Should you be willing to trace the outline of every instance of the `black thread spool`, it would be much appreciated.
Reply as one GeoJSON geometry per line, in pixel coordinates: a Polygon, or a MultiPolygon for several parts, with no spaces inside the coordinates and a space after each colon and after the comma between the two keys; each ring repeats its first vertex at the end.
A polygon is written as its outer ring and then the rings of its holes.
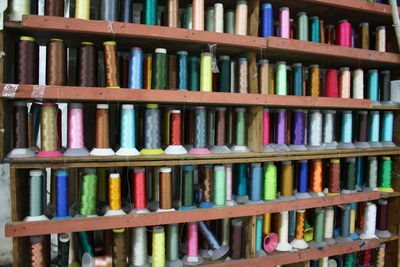
{"type": "Polygon", "coordinates": [[[97,87],[97,53],[93,43],[91,42],[82,42],[78,50],[78,85],[85,87],[97,87]]]}
{"type": "Polygon", "coordinates": [[[120,0],[120,21],[122,22],[126,22],[131,23],[132,21],[132,0],[120,0]]]}

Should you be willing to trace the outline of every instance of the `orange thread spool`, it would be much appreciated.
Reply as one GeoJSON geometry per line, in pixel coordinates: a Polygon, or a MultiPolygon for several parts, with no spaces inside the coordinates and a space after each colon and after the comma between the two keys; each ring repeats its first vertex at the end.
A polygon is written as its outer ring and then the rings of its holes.
{"type": "Polygon", "coordinates": [[[295,239],[300,240],[304,239],[304,233],[305,215],[305,210],[298,210],[296,214],[296,222],[295,235],[295,239]]]}
{"type": "Polygon", "coordinates": [[[180,110],[173,110],[171,113],[171,125],[170,132],[171,130],[170,139],[171,137],[170,144],[173,145],[181,145],[181,114],[180,110]]]}
{"type": "Polygon", "coordinates": [[[95,140],[95,147],[98,148],[108,148],[110,147],[109,142],[109,119],[108,108],[108,104],[98,104],[97,106],[96,115],[96,119],[95,140]]]}
{"type": "Polygon", "coordinates": [[[168,210],[172,209],[172,185],[171,168],[167,167],[164,167],[160,169],[159,177],[160,179],[160,209],[164,210],[168,210]]]}
{"type": "Polygon", "coordinates": [[[323,186],[323,179],[322,177],[323,165],[321,160],[312,160],[311,165],[311,191],[314,192],[322,192],[323,186]]]}
{"type": "Polygon", "coordinates": [[[109,206],[111,210],[120,210],[121,208],[121,182],[120,175],[117,173],[111,173],[109,179],[109,206]]]}
{"type": "Polygon", "coordinates": [[[106,87],[111,88],[119,88],[117,62],[116,42],[114,41],[108,41],[103,43],[104,47],[104,59],[105,63],[106,83],[106,87]]]}
{"type": "Polygon", "coordinates": [[[143,67],[143,88],[146,89],[150,90],[151,88],[152,67],[152,54],[144,54],[143,67]]]}

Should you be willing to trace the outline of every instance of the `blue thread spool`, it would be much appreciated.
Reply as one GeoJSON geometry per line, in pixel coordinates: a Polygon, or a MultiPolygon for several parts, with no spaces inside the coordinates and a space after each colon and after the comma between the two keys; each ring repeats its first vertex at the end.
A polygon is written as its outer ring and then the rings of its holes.
{"type": "Polygon", "coordinates": [[[369,70],[368,75],[368,99],[370,99],[372,100],[374,105],[380,105],[380,103],[378,101],[378,71],[375,69],[371,70],[369,70]]]}
{"type": "Polygon", "coordinates": [[[200,89],[200,77],[199,62],[199,58],[194,56],[190,56],[188,61],[189,63],[189,74],[188,89],[191,91],[199,91],[200,89]]]}
{"type": "Polygon", "coordinates": [[[311,42],[315,42],[320,43],[320,19],[316,16],[314,16],[310,18],[310,40],[311,42]]]}
{"type": "Polygon", "coordinates": [[[64,169],[60,169],[56,171],[56,217],[52,218],[54,219],[64,219],[71,218],[69,215],[68,186],[68,171],[64,169]]]}
{"type": "Polygon", "coordinates": [[[368,138],[368,142],[371,147],[380,148],[378,147],[383,147],[381,143],[379,142],[380,130],[380,116],[379,111],[371,111],[369,115],[369,119],[368,126],[369,124],[368,138]]]}
{"type": "Polygon", "coordinates": [[[353,130],[353,120],[352,111],[343,111],[342,116],[341,140],[342,141],[338,144],[338,148],[343,149],[350,149],[355,148],[354,144],[352,143],[353,139],[352,128],[353,130]]]}
{"type": "Polygon", "coordinates": [[[216,260],[221,258],[222,257],[229,251],[229,247],[227,246],[221,246],[220,244],[208,227],[203,221],[199,221],[199,230],[203,237],[206,241],[210,248],[210,251],[207,251],[208,256],[211,256],[212,260],[216,260]]]}
{"type": "Polygon", "coordinates": [[[344,243],[351,242],[353,241],[351,237],[350,236],[350,205],[346,204],[348,205],[339,205],[340,211],[340,228],[339,235],[334,239],[339,243],[344,243]]]}
{"type": "Polygon", "coordinates": [[[297,191],[295,194],[296,199],[304,199],[311,198],[311,197],[308,193],[308,164],[307,160],[300,160],[302,161],[298,161],[298,167],[297,165],[298,174],[297,176],[298,180],[297,187],[297,191]]]}
{"type": "Polygon", "coordinates": [[[303,96],[303,68],[301,63],[296,63],[294,64],[293,65],[292,71],[293,79],[293,95],[298,96],[303,96]]]}
{"type": "Polygon", "coordinates": [[[356,158],[356,176],[357,189],[362,189],[364,186],[364,174],[365,176],[364,167],[364,158],[359,156],[359,157],[356,158]]]}
{"type": "Polygon", "coordinates": [[[132,47],[130,51],[129,69],[128,78],[128,87],[132,89],[142,89],[143,87],[143,53],[141,48],[137,47],[132,47]]]}
{"type": "Polygon", "coordinates": [[[121,0],[120,3],[120,21],[123,22],[128,22],[128,23],[132,22],[132,14],[133,10],[132,5],[132,0],[121,0]]]}
{"type": "Polygon", "coordinates": [[[274,25],[273,16],[273,11],[272,6],[270,3],[266,3],[262,5],[261,24],[261,36],[264,37],[273,36],[273,23],[274,25]]]}
{"type": "Polygon", "coordinates": [[[261,257],[266,256],[266,254],[264,250],[262,249],[263,241],[263,216],[261,215],[257,215],[256,220],[256,229],[255,244],[256,242],[255,249],[256,250],[255,255],[257,257],[261,257]]]}
{"type": "Polygon", "coordinates": [[[293,211],[289,211],[289,230],[288,232],[289,242],[293,240],[295,236],[296,222],[296,210],[291,210],[293,211]]]}
{"type": "Polygon", "coordinates": [[[382,137],[381,135],[382,145],[385,147],[396,147],[396,146],[393,142],[393,130],[394,116],[392,111],[385,111],[383,115],[382,130],[382,137]]]}
{"type": "Polygon", "coordinates": [[[247,204],[262,203],[261,199],[262,189],[262,168],[260,163],[252,163],[251,166],[250,182],[249,195],[249,201],[247,201],[247,204]]]}
{"type": "Polygon", "coordinates": [[[236,182],[237,186],[236,193],[236,202],[240,204],[243,204],[247,202],[249,198],[248,196],[247,181],[247,164],[245,163],[240,163],[235,165],[236,167],[236,182]]]}
{"type": "Polygon", "coordinates": [[[136,148],[135,125],[135,116],[134,105],[128,104],[123,104],[121,111],[121,119],[120,142],[120,149],[116,153],[116,155],[121,156],[132,156],[141,154],[136,148]]]}
{"type": "Polygon", "coordinates": [[[178,56],[178,80],[177,84],[178,86],[178,90],[188,90],[188,52],[186,51],[179,51],[177,52],[178,56]]]}

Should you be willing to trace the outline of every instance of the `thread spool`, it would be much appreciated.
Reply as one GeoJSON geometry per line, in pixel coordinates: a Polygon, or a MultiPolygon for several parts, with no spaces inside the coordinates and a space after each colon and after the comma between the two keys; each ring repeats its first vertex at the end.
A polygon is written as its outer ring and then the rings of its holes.
{"type": "Polygon", "coordinates": [[[140,152],[140,154],[147,155],[157,155],[164,154],[164,152],[161,148],[161,141],[160,130],[161,126],[160,121],[160,112],[157,104],[147,104],[144,116],[145,117],[144,138],[144,148],[140,152]]]}
{"type": "Polygon", "coordinates": [[[184,210],[195,209],[193,195],[194,197],[194,169],[193,165],[186,165],[184,166],[183,167],[183,172],[182,193],[182,205],[179,210],[184,210]]]}
{"type": "Polygon", "coordinates": [[[353,241],[351,237],[350,236],[350,207],[347,203],[346,205],[339,205],[340,211],[340,229],[339,234],[335,239],[337,243],[344,243],[351,242],[353,241]]]}
{"type": "Polygon", "coordinates": [[[336,28],[336,36],[335,41],[336,39],[336,45],[348,47],[351,47],[351,24],[346,20],[340,20],[336,28]]]}
{"type": "Polygon", "coordinates": [[[383,156],[381,160],[381,165],[379,169],[379,182],[378,187],[381,192],[390,193],[395,191],[392,188],[392,161],[390,157],[384,156],[383,156]]]}
{"type": "Polygon", "coordinates": [[[152,70],[152,54],[144,54],[143,57],[143,89],[151,89],[152,70]]]}
{"type": "Polygon", "coordinates": [[[320,41],[321,43],[325,43],[326,42],[325,32],[324,28],[325,30],[325,22],[324,20],[320,20],[320,41]]]}
{"type": "Polygon", "coordinates": [[[319,65],[315,64],[314,65],[310,65],[309,71],[310,75],[310,96],[317,96],[315,97],[321,96],[321,78],[320,80],[321,73],[319,65]]]}
{"type": "Polygon", "coordinates": [[[179,51],[177,52],[178,58],[178,65],[177,70],[178,68],[177,83],[177,89],[180,90],[188,90],[188,52],[186,51],[179,51]]]}
{"type": "Polygon", "coordinates": [[[284,109],[277,109],[276,112],[276,120],[277,122],[275,132],[276,130],[275,137],[276,135],[275,140],[274,150],[277,151],[289,151],[290,149],[286,144],[286,126],[287,128],[286,121],[286,110],[284,109]]]}
{"type": "Polygon", "coordinates": [[[270,143],[270,124],[271,122],[270,117],[270,112],[268,108],[264,108],[263,113],[263,152],[272,152],[274,151],[273,146],[274,145],[270,143]]]}
{"type": "Polygon", "coordinates": [[[380,78],[381,84],[380,86],[381,90],[381,104],[384,105],[393,105],[393,103],[391,100],[391,77],[390,70],[385,70],[381,71],[381,80],[380,78]]]}
{"type": "Polygon", "coordinates": [[[41,133],[41,151],[35,156],[40,157],[59,157],[63,155],[58,151],[58,145],[57,122],[57,107],[52,103],[43,103],[41,107],[40,117],[41,133]]]}
{"type": "Polygon", "coordinates": [[[269,69],[269,94],[275,94],[276,90],[275,89],[276,85],[275,87],[276,80],[275,65],[270,64],[269,69]]]}
{"type": "Polygon", "coordinates": [[[380,244],[379,247],[377,257],[377,261],[376,266],[379,267],[384,267],[385,263],[385,250],[386,244],[382,243],[384,244],[380,244]]]}
{"type": "Polygon", "coordinates": [[[115,0],[101,0],[99,6],[100,4],[99,11],[99,18],[100,20],[111,21],[118,21],[118,13],[119,7],[118,9],[119,3],[119,1],[115,0]]]}
{"type": "Polygon", "coordinates": [[[265,3],[262,5],[261,18],[261,37],[264,37],[273,36],[273,12],[272,5],[269,3],[265,3]]]}
{"type": "Polygon", "coordinates": [[[233,168],[232,164],[227,164],[225,165],[226,179],[226,200],[225,205],[228,206],[235,206],[238,204],[233,200],[232,196],[233,182],[233,168]]]}
{"type": "Polygon", "coordinates": [[[249,199],[248,195],[247,182],[247,165],[244,163],[240,163],[235,165],[236,169],[236,197],[235,199],[237,203],[242,204],[246,203],[249,199]]]}
{"type": "Polygon", "coordinates": [[[359,265],[357,266],[371,266],[372,252],[371,248],[366,250],[360,251],[358,254],[358,261],[359,265]]]}
{"type": "Polygon", "coordinates": [[[235,16],[236,18],[235,10],[231,9],[228,9],[225,14],[224,27],[224,32],[227,33],[234,34],[235,32],[235,16]]]}
{"type": "Polygon", "coordinates": [[[151,211],[156,211],[159,209],[160,195],[160,184],[159,175],[161,167],[154,167],[152,168],[151,177],[151,183],[152,187],[151,194],[151,201],[147,204],[147,208],[151,211]]]}
{"type": "Polygon", "coordinates": [[[206,147],[206,141],[207,123],[206,114],[207,112],[205,107],[203,106],[196,106],[195,109],[195,130],[194,147],[188,152],[191,154],[209,154],[210,152],[206,147]]]}
{"type": "Polygon", "coordinates": [[[272,201],[276,199],[277,197],[277,166],[272,162],[267,162],[265,168],[264,172],[263,191],[263,197],[264,201],[272,201]]]}
{"type": "Polygon", "coordinates": [[[75,9],[75,18],[78,19],[82,19],[89,20],[90,18],[90,0],[76,0],[75,9]]]}
{"type": "Polygon", "coordinates": [[[323,180],[323,165],[322,160],[316,159],[311,161],[311,179],[310,181],[311,185],[311,190],[310,195],[313,197],[322,197],[326,195],[322,192],[323,180]]]}
{"type": "Polygon", "coordinates": [[[251,166],[250,173],[249,194],[249,200],[245,203],[248,204],[253,204],[262,203],[261,198],[262,200],[262,168],[260,163],[252,163],[251,166]]]}
{"type": "Polygon", "coordinates": [[[214,4],[214,22],[215,32],[219,33],[223,33],[224,31],[224,11],[223,4],[221,3],[218,3],[214,4]]]}
{"type": "Polygon", "coordinates": [[[329,207],[325,207],[324,227],[324,242],[329,245],[335,244],[336,242],[334,238],[333,240],[333,234],[334,214],[334,210],[332,206],[327,206],[329,207]]]}
{"type": "Polygon", "coordinates": [[[17,71],[16,84],[38,84],[39,70],[39,47],[34,38],[27,36],[21,36],[18,44],[18,48],[17,52],[18,54],[17,71]]]}
{"type": "Polygon", "coordinates": [[[56,85],[63,86],[67,85],[67,50],[63,40],[54,38],[49,41],[47,45],[46,62],[46,85],[56,85]]]}
{"type": "Polygon", "coordinates": [[[295,109],[292,114],[293,123],[292,138],[291,137],[292,144],[288,147],[290,147],[290,150],[297,151],[303,151],[307,150],[306,146],[304,145],[305,135],[305,118],[306,114],[303,110],[295,109]]]}
{"type": "Polygon", "coordinates": [[[231,76],[230,69],[230,57],[226,55],[222,55],[219,59],[219,68],[220,72],[219,81],[219,91],[224,92],[230,92],[230,78],[231,80],[230,74],[231,76]]]}
{"type": "Polygon", "coordinates": [[[190,91],[199,91],[200,89],[200,79],[199,62],[199,58],[197,57],[190,56],[188,62],[189,60],[189,76],[188,87],[190,91]]]}
{"type": "Polygon", "coordinates": [[[185,12],[185,21],[184,28],[188,29],[192,29],[192,25],[193,25],[192,21],[193,15],[193,5],[191,4],[187,4],[185,12]]]}
{"type": "Polygon", "coordinates": [[[215,167],[214,165],[213,186],[213,201],[215,206],[225,206],[226,196],[226,177],[225,166],[221,165],[216,165],[215,167]]]}
{"type": "Polygon", "coordinates": [[[368,49],[370,48],[369,41],[369,23],[367,22],[363,22],[362,24],[361,22],[359,26],[360,30],[360,48],[363,49],[368,49]]]}
{"type": "Polygon", "coordinates": [[[280,11],[279,16],[279,37],[289,39],[290,37],[290,15],[289,8],[287,7],[283,7],[278,11],[280,11]]]}
{"type": "Polygon", "coordinates": [[[368,128],[367,124],[368,116],[368,112],[366,111],[359,111],[357,116],[358,126],[358,133],[357,142],[355,143],[355,147],[360,148],[370,148],[370,146],[367,141],[367,132],[368,128]]]}
{"type": "Polygon", "coordinates": [[[333,69],[329,69],[326,74],[325,89],[325,97],[333,97],[337,98],[339,94],[338,95],[337,70],[333,69]]]}
{"type": "Polygon", "coordinates": [[[338,159],[331,159],[330,162],[329,181],[328,193],[327,196],[341,195],[340,194],[340,160],[338,159]]]}
{"type": "Polygon", "coordinates": [[[350,71],[348,67],[342,67],[341,69],[340,67],[339,78],[339,98],[350,98],[351,79],[351,75],[350,71]]]}
{"type": "Polygon", "coordinates": [[[292,77],[293,91],[293,95],[297,96],[301,96],[305,95],[303,93],[304,90],[303,87],[303,67],[301,63],[294,63],[292,67],[292,77]]]}
{"type": "Polygon", "coordinates": [[[316,16],[312,16],[314,17],[310,17],[310,40],[311,42],[315,42],[319,43],[321,42],[320,29],[320,19],[316,16]]]}
{"type": "Polygon", "coordinates": [[[131,156],[140,155],[139,151],[135,148],[136,144],[135,127],[136,123],[135,122],[135,114],[134,105],[127,104],[123,104],[121,111],[121,120],[120,143],[120,149],[116,153],[116,155],[121,156],[131,156]]]}
{"type": "Polygon", "coordinates": [[[195,30],[200,30],[200,31],[204,30],[204,0],[194,0],[193,3],[192,23],[192,29],[195,30]]]}
{"type": "Polygon", "coordinates": [[[393,142],[393,130],[394,116],[392,111],[384,111],[383,114],[382,128],[381,137],[381,143],[383,147],[396,147],[396,146],[393,142]]]}
{"type": "Polygon", "coordinates": [[[367,92],[368,98],[372,100],[374,105],[381,105],[379,101],[378,103],[379,98],[378,100],[378,70],[374,69],[368,71],[368,88],[367,92]]]}
{"type": "Polygon", "coordinates": [[[281,171],[281,189],[279,199],[282,200],[286,201],[295,200],[295,198],[293,195],[293,166],[291,161],[284,161],[282,162],[281,171]]]}
{"type": "Polygon", "coordinates": [[[144,17],[144,24],[149,25],[157,25],[157,1],[153,0],[146,0],[144,3],[143,13],[144,17]]]}
{"type": "Polygon", "coordinates": [[[376,44],[375,46],[377,51],[382,52],[386,52],[386,27],[384,26],[379,26],[377,27],[376,28],[376,44]]]}
{"type": "Polygon", "coordinates": [[[236,136],[234,144],[231,148],[231,152],[234,153],[249,153],[250,149],[245,145],[246,129],[246,122],[245,115],[246,109],[244,108],[235,108],[236,118],[236,136]]]}
{"type": "Polygon", "coordinates": [[[175,210],[172,206],[172,172],[171,168],[167,167],[162,167],[161,169],[160,167],[159,180],[159,190],[160,202],[160,206],[157,212],[162,212],[175,211],[175,210]]]}
{"type": "Polygon", "coordinates": [[[326,38],[325,43],[328,44],[335,44],[335,29],[334,25],[326,25],[325,30],[326,34],[326,38]]]}
{"type": "Polygon", "coordinates": [[[95,168],[85,168],[82,172],[82,177],[80,185],[80,189],[79,206],[77,214],[75,217],[97,217],[96,208],[96,202],[98,179],[95,168]]]}
{"type": "Polygon", "coordinates": [[[42,194],[43,188],[43,171],[39,170],[30,170],[29,175],[29,201],[29,215],[24,218],[24,221],[38,221],[49,220],[43,213],[43,205],[42,201],[43,193],[42,194]]]}
{"type": "Polygon", "coordinates": [[[84,144],[84,115],[83,104],[79,103],[72,103],[69,105],[68,132],[68,149],[64,152],[63,156],[88,156],[89,153],[84,144]]]}
{"type": "Polygon", "coordinates": [[[356,158],[357,177],[357,184],[356,186],[358,191],[361,191],[364,186],[365,180],[366,180],[365,175],[365,161],[364,157],[359,156],[359,157],[356,158]]]}
{"type": "Polygon", "coordinates": [[[214,9],[212,6],[208,7],[207,6],[206,13],[205,18],[206,16],[205,30],[211,32],[215,32],[215,14],[214,9]]]}
{"type": "Polygon", "coordinates": [[[202,53],[201,53],[200,74],[200,91],[205,92],[211,92],[212,90],[212,54],[208,52],[204,52],[202,53]]]}
{"type": "Polygon", "coordinates": [[[376,225],[376,221],[377,209],[375,204],[368,202],[365,207],[365,215],[363,231],[360,235],[360,239],[364,239],[379,238],[375,235],[376,225]]]}
{"type": "Polygon", "coordinates": [[[147,246],[147,234],[146,227],[134,227],[136,228],[132,228],[132,251],[131,253],[132,263],[128,266],[133,267],[145,267],[150,266],[149,261],[148,263],[147,246]]]}
{"type": "Polygon", "coordinates": [[[243,224],[242,220],[238,219],[233,219],[231,223],[231,237],[230,252],[229,257],[225,260],[227,261],[236,260],[240,260],[242,257],[242,238],[243,240],[242,234],[243,228],[243,224]]]}
{"type": "Polygon", "coordinates": [[[295,196],[296,199],[307,199],[311,197],[308,193],[308,164],[307,160],[300,160],[302,161],[298,161],[297,170],[297,190],[294,196],[295,196]]]}
{"type": "Polygon", "coordinates": [[[212,146],[215,144],[215,131],[216,133],[215,127],[216,123],[215,114],[216,113],[214,108],[209,108],[207,114],[207,146],[211,147],[212,146]]]}
{"type": "Polygon", "coordinates": [[[210,149],[211,153],[230,153],[231,151],[226,145],[226,131],[225,133],[226,125],[226,108],[222,107],[217,107],[216,110],[216,115],[217,119],[216,126],[216,142],[214,146],[210,149]]]}
{"type": "Polygon", "coordinates": [[[147,213],[151,212],[146,208],[146,179],[145,168],[140,167],[136,167],[134,168],[133,181],[133,187],[134,205],[134,209],[129,213],[132,214],[136,214],[147,213]]]}
{"type": "Polygon", "coordinates": [[[25,15],[29,15],[31,10],[31,2],[28,0],[14,0],[9,3],[9,5],[8,9],[9,13],[7,17],[9,21],[14,21],[19,22],[17,21],[22,21],[22,16],[25,15]]]}
{"type": "Polygon", "coordinates": [[[46,256],[46,240],[44,240],[44,236],[32,236],[29,238],[30,244],[30,266],[37,267],[42,266],[46,266],[47,263],[48,265],[48,259],[46,256]]]}
{"type": "Polygon", "coordinates": [[[166,154],[187,154],[187,150],[182,146],[182,142],[181,135],[182,129],[181,125],[182,125],[181,111],[179,110],[172,110],[170,115],[171,119],[171,128],[170,132],[171,136],[170,145],[166,148],[165,153],[166,154]]]}
{"type": "Polygon", "coordinates": [[[169,89],[168,86],[168,59],[167,50],[164,48],[156,48],[155,51],[153,58],[154,58],[152,64],[152,69],[151,88],[154,89],[169,89]]]}
{"type": "Polygon", "coordinates": [[[350,237],[354,240],[359,239],[359,237],[357,233],[356,232],[356,203],[354,202],[349,204],[350,206],[350,237]]]}
{"type": "Polygon", "coordinates": [[[183,265],[182,261],[179,259],[178,254],[178,245],[179,247],[178,241],[179,243],[178,236],[178,224],[169,224],[168,226],[167,224],[166,241],[166,265],[164,266],[171,267],[179,267],[183,265]]]}
{"type": "Polygon", "coordinates": [[[354,99],[364,99],[364,77],[363,70],[359,68],[353,71],[353,81],[352,86],[353,90],[352,94],[354,99]]]}
{"type": "Polygon", "coordinates": [[[152,266],[165,266],[166,262],[165,257],[165,236],[164,227],[162,226],[155,226],[154,228],[153,226],[152,243],[152,266]]]}
{"type": "Polygon", "coordinates": [[[206,241],[211,250],[207,253],[211,256],[212,260],[216,260],[221,258],[227,254],[229,250],[229,246],[221,246],[217,239],[216,239],[214,235],[205,223],[205,222],[202,221],[198,222],[200,232],[206,241]]]}
{"type": "Polygon", "coordinates": [[[238,92],[241,93],[248,93],[249,82],[248,81],[248,59],[246,58],[239,58],[238,61],[239,72],[238,75],[238,92]]]}
{"type": "Polygon", "coordinates": [[[300,12],[298,13],[297,14],[297,18],[296,25],[297,23],[296,32],[296,39],[304,41],[308,41],[309,31],[308,21],[308,17],[306,12],[300,12]]]}
{"type": "Polygon", "coordinates": [[[320,247],[324,247],[327,245],[324,240],[324,224],[325,210],[321,208],[316,208],[315,211],[314,223],[313,232],[313,239],[314,240],[309,243],[309,247],[314,248],[320,247]]]}
{"type": "Polygon", "coordinates": [[[310,112],[310,119],[308,131],[308,144],[307,148],[310,150],[320,150],[324,149],[322,141],[323,134],[322,123],[323,116],[321,111],[319,110],[314,110],[310,112]]]}
{"type": "Polygon", "coordinates": [[[346,175],[344,184],[344,188],[342,191],[343,194],[354,193],[356,192],[356,159],[354,158],[346,158],[345,163],[346,161],[345,169],[346,167],[346,175]]]}
{"type": "Polygon", "coordinates": [[[374,190],[378,190],[377,185],[378,187],[378,161],[376,157],[370,157],[372,156],[368,157],[367,174],[367,176],[366,187],[363,189],[367,191],[374,190]]]}
{"type": "Polygon", "coordinates": [[[53,219],[55,220],[60,219],[66,219],[71,218],[69,215],[69,211],[68,190],[68,171],[64,169],[60,169],[56,171],[56,215],[53,219]]]}
{"type": "Polygon", "coordinates": [[[143,87],[143,52],[141,48],[137,47],[133,47],[130,49],[129,70],[128,87],[132,89],[142,89],[143,87]]]}
{"type": "Polygon", "coordinates": [[[46,1],[45,2],[45,8],[44,15],[49,16],[57,16],[64,17],[64,1],[60,0],[48,0],[46,1]]]}
{"type": "Polygon", "coordinates": [[[343,111],[342,114],[342,118],[341,137],[341,141],[338,145],[338,148],[343,149],[350,149],[355,148],[354,144],[352,143],[353,139],[353,131],[352,133],[353,125],[353,118],[352,111],[343,111]]]}
{"type": "Polygon", "coordinates": [[[105,67],[106,83],[106,87],[109,88],[119,88],[119,80],[117,66],[117,59],[116,42],[114,41],[107,41],[103,43],[104,47],[104,55],[105,67]]]}
{"type": "Polygon", "coordinates": [[[121,179],[119,173],[111,173],[109,177],[109,208],[107,211],[104,216],[106,216],[125,215],[126,213],[122,210],[121,203],[121,179]]]}
{"type": "Polygon", "coordinates": [[[14,126],[15,124],[14,133],[14,147],[7,155],[8,158],[17,158],[34,157],[35,155],[33,151],[29,148],[28,139],[28,120],[27,107],[26,102],[20,101],[15,101],[14,104],[14,126]]]}
{"type": "Polygon", "coordinates": [[[58,251],[57,262],[58,266],[68,266],[69,258],[70,237],[69,234],[65,233],[63,233],[58,235],[58,251]]]}
{"type": "Polygon", "coordinates": [[[279,213],[279,242],[276,248],[276,250],[281,251],[288,251],[292,250],[293,247],[288,243],[288,236],[289,220],[289,216],[288,211],[283,211],[279,213]]]}
{"type": "Polygon", "coordinates": [[[276,94],[279,95],[287,95],[287,73],[286,62],[282,61],[280,61],[276,63],[276,94]]]}
{"type": "Polygon", "coordinates": [[[179,27],[179,1],[175,0],[169,0],[167,6],[167,15],[168,27],[172,27],[177,28],[179,27]]]}
{"type": "Polygon", "coordinates": [[[198,223],[196,222],[189,222],[187,225],[187,250],[186,248],[187,253],[182,259],[183,263],[186,265],[198,265],[202,263],[203,261],[202,257],[198,254],[198,223]]]}
{"type": "Polygon", "coordinates": [[[325,110],[323,116],[324,116],[323,120],[324,125],[323,130],[323,145],[324,149],[336,149],[337,145],[337,143],[335,139],[335,135],[336,129],[335,131],[336,119],[336,111],[332,110],[325,110]]]}
{"type": "Polygon", "coordinates": [[[380,132],[380,116],[379,111],[370,111],[369,114],[368,122],[369,126],[368,133],[368,144],[372,147],[378,148],[383,147],[381,143],[379,142],[380,132]]]}
{"type": "Polygon", "coordinates": [[[247,1],[237,1],[236,5],[235,20],[235,34],[240,35],[247,35],[248,12],[248,10],[247,1]]]}
{"type": "Polygon", "coordinates": [[[116,153],[110,148],[109,139],[109,104],[97,104],[96,117],[95,140],[95,147],[90,153],[90,155],[95,156],[111,156],[116,153]]]}

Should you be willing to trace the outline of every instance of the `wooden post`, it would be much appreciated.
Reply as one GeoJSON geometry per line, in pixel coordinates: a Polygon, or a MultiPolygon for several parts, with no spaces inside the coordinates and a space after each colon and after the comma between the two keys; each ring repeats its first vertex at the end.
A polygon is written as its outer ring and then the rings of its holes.
{"type": "MultiPolygon", "coordinates": [[[[258,71],[256,63],[257,63],[257,56],[256,52],[250,52],[245,54],[248,59],[249,65],[249,69],[248,73],[249,77],[249,93],[253,93],[255,94],[259,93],[258,90],[258,71]]],[[[259,15],[259,11],[260,1],[258,0],[252,0],[248,2],[249,17],[248,24],[248,35],[253,36],[258,36],[259,15]]]]}
{"type": "Polygon", "coordinates": [[[261,106],[258,106],[254,107],[249,107],[247,110],[247,132],[248,146],[251,151],[256,152],[262,152],[262,139],[263,111],[263,107],[261,106]]]}
{"type": "Polygon", "coordinates": [[[245,258],[251,258],[255,257],[255,248],[256,228],[256,216],[249,216],[251,217],[247,217],[243,220],[244,224],[244,238],[245,242],[244,255],[245,258]]]}

